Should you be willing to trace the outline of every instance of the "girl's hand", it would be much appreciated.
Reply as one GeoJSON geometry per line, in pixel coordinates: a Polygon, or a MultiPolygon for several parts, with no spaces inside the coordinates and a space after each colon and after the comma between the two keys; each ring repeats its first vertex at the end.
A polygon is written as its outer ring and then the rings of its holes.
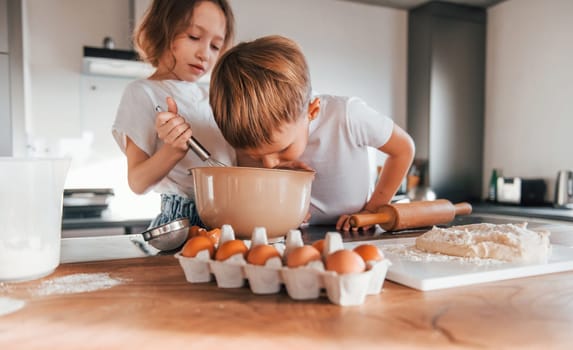
{"type": "Polygon", "coordinates": [[[191,128],[184,118],[177,114],[178,110],[176,103],[171,97],[167,97],[168,112],[159,112],[156,117],[155,126],[159,139],[166,145],[168,145],[181,152],[186,153],[188,149],[187,141],[191,137],[192,133],[191,128]]]}

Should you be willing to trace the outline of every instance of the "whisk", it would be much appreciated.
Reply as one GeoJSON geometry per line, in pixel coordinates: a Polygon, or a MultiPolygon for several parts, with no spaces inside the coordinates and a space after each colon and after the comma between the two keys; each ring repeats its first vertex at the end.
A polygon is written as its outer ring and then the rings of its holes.
{"type": "MultiPolygon", "coordinates": [[[[201,143],[192,136],[187,140],[187,144],[192,151],[203,161],[207,163],[209,166],[218,167],[226,167],[227,165],[216,159],[212,158],[210,154],[201,143]]],[[[158,112],[162,111],[161,107],[158,104],[154,109],[158,112]]]]}

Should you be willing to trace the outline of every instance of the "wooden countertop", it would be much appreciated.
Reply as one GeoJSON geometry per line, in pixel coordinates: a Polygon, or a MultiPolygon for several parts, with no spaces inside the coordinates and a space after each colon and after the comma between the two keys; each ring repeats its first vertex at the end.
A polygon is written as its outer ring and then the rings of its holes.
{"type": "Polygon", "coordinates": [[[253,295],[248,288],[220,290],[214,282],[203,284],[187,284],[177,260],[171,255],[140,258],[61,264],[53,274],[40,280],[0,285],[0,297],[23,300],[26,304],[21,310],[0,317],[0,349],[170,349],[183,348],[206,349],[308,349],[487,348],[569,349],[573,343],[573,272],[560,273],[429,292],[422,292],[386,281],[381,295],[368,296],[363,306],[343,307],[332,304],[325,298],[312,301],[294,301],[284,292],[268,296],[253,295]],[[111,288],[82,293],[38,295],[37,291],[46,281],[73,274],[92,274],[109,272],[109,277],[123,280],[121,284],[111,288]]]}

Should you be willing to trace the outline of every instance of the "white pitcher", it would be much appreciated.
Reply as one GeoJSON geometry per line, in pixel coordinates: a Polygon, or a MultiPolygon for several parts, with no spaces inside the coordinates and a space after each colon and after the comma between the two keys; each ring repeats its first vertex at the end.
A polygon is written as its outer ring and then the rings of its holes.
{"type": "Polygon", "coordinates": [[[35,279],[51,274],[58,266],[60,262],[60,252],[63,194],[63,190],[66,177],[71,161],[67,159],[39,158],[16,158],[0,157],[0,282],[9,281],[21,281],[35,279]]]}

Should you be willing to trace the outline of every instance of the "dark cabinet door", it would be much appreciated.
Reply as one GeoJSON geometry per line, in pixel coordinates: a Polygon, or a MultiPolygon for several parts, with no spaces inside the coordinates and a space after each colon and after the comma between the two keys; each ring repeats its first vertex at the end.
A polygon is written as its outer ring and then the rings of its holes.
{"type": "Polygon", "coordinates": [[[455,202],[480,199],[482,182],[483,135],[484,123],[484,98],[486,13],[484,9],[439,2],[433,2],[411,11],[409,15],[408,80],[408,115],[407,128],[416,143],[416,157],[422,164],[426,164],[425,185],[430,186],[438,196],[455,202]]]}
{"type": "Polygon", "coordinates": [[[8,14],[7,0],[0,0],[0,53],[8,53],[8,14]]]}
{"type": "Polygon", "coordinates": [[[12,156],[12,124],[10,110],[10,100],[9,55],[0,53],[0,156],[12,156]]]}

